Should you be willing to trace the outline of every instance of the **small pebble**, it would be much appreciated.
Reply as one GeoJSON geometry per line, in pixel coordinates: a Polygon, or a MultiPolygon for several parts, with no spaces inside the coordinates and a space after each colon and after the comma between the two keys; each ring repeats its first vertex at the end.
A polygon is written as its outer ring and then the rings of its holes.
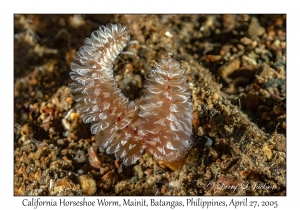
{"type": "Polygon", "coordinates": [[[92,195],[96,193],[97,189],[96,183],[92,176],[90,175],[82,175],[80,176],[79,177],[79,181],[82,191],[87,195],[92,195]]]}

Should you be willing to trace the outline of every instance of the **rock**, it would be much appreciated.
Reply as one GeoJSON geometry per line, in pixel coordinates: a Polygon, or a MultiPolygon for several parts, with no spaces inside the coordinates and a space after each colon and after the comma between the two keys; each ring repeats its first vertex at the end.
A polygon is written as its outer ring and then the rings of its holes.
{"type": "Polygon", "coordinates": [[[228,83],[232,82],[231,81],[231,79],[227,77],[235,71],[240,68],[240,65],[241,63],[239,59],[235,59],[229,63],[222,66],[218,69],[218,73],[220,77],[226,81],[228,83]]]}
{"type": "Polygon", "coordinates": [[[98,184],[99,188],[105,191],[109,191],[117,182],[118,181],[118,177],[117,173],[113,170],[114,171],[110,171],[107,173],[102,177],[100,182],[98,182],[98,184]]]}
{"type": "Polygon", "coordinates": [[[79,181],[82,191],[87,195],[92,195],[96,193],[97,189],[96,183],[92,176],[90,175],[81,175],[83,176],[79,176],[79,181]]]}
{"type": "Polygon", "coordinates": [[[254,39],[258,39],[258,37],[263,35],[266,31],[265,28],[262,27],[259,22],[257,18],[256,17],[252,17],[251,20],[251,22],[248,29],[248,33],[251,39],[256,40],[254,39]]]}
{"type": "Polygon", "coordinates": [[[251,45],[252,44],[252,40],[246,37],[242,37],[244,38],[241,38],[240,42],[245,45],[251,45]]]}

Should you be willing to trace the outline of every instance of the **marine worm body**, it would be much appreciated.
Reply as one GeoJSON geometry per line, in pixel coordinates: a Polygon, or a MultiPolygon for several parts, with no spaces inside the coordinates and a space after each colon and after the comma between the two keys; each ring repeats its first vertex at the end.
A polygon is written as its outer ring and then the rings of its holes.
{"type": "Polygon", "coordinates": [[[146,84],[144,87],[144,96],[140,105],[131,102],[122,94],[115,81],[113,75],[113,63],[119,54],[127,44],[130,38],[129,30],[119,24],[108,24],[106,27],[102,26],[91,34],[91,37],[86,39],[84,45],[80,48],[75,57],[75,62],[71,63],[71,79],[75,81],[69,85],[70,89],[75,94],[76,109],[82,116],[84,123],[91,123],[91,133],[96,134],[97,144],[105,148],[107,153],[114,153],[117,159],[122,160],[123,166],[134,164],[143,153],[146,150],[160,160],[170,162],[179,160],[185,155],[192,145],[191,135],[192,133],[192,106],[190,92],[186,83],[187,78],[183,75],[184,71],[180,67],[180,63],[170,58],[162,59],[150,72],[146,79],[146,84]]]}

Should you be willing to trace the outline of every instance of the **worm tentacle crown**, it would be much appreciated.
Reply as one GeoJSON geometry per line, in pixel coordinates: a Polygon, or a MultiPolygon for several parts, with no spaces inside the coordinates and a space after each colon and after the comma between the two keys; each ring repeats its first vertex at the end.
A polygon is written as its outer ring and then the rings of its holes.
{"type": "Polygon", "coordinates": [[[119,54],[127,44],[130,39],[129,30],[119,24],[108,24],[93,32],[90,38],[85,39],[85,44],[80,48],[75,57],[75,62],[71,63],[71,68],[70,77],[74,82],[69,85],[70,90],[74,93],[75,97],[77,112],[81,113],[84,123],[91,123],[91,132],[96,135],[98,145],[104,147],[109,154],[114,153],[117,159],[122,159],[123,166],[130,165],[135,163],[145,150],[161,160],[169,162],[179,160],[185,155],[192,145],[191,135],[192,133],[192,108],[191,95],[186,82],[187,79],[178,62],[170,58],[162,59],[149,74],[146,79],[146,84],[144,87],[144,95],[140,107],[127,99],[122,93],[113,77],[113,63],[119,54]]]}

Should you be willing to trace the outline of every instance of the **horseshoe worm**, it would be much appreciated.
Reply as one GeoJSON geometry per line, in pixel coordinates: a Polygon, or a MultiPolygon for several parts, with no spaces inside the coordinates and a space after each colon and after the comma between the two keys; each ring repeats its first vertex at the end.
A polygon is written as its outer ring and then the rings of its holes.
{"type": "Polygon", "coordinates": [[[75,108],[81,114],[84,123],[91,123],[91,133],[96,134],[97,144],[105,148],[107,153],[111,154],[114,153],[117,159],[121,160],[124,166],[134,164],[142,154],[146,151],[160,160],[168,162],[177,161],[183,158],[191,147],[193,143],[191,139],[192,129],[192,105],[190,93],[188,89],[187,79],[178,62],[170,58],[162,59],[156,64],[156,68],[152,69],[146,79],[146,84],[144,87],[144,96],[139,106],[128,99],[122,93],[114,79],[113,74],[113,63],[119,54],[127,44],[130,39],[129,30],[125,27],[119,24],[107,24],[106,27],[102,26],[91,34],[91,37],[86,39],[84,45],[80,48],[75,57],[75,62],[71,63],[71,69],[70,76],[73,81],[69,86],[70,90],[74,93],[76,104],[75,108]]]}

